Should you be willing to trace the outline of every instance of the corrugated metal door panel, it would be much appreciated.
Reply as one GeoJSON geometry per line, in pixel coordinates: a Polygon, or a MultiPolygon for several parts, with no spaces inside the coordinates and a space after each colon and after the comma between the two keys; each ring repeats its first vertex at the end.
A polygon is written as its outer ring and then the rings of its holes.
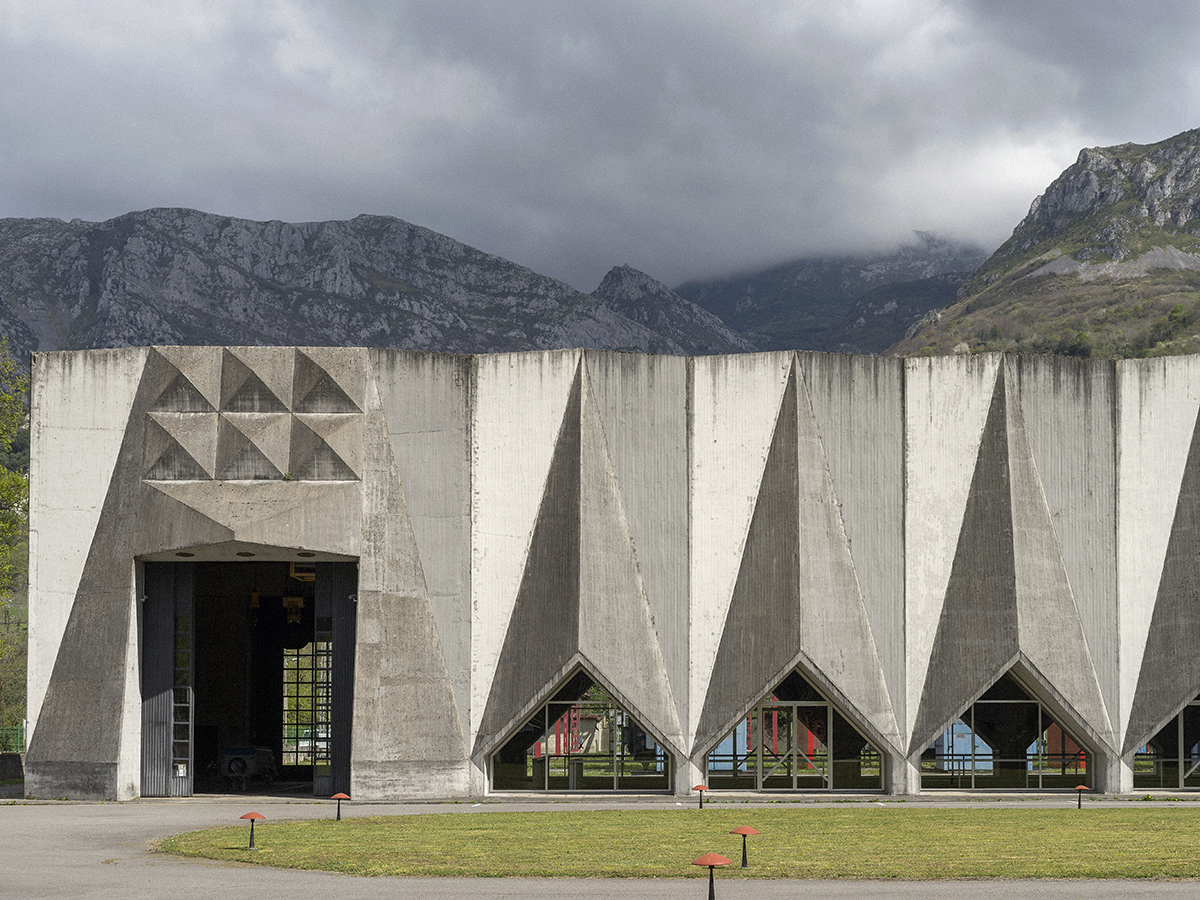
{"type": "Polygon", "coordinates": [[[193,707],[194,640],[192,636],[194,565],[190,563],[152,563],[145,563],[142,623],[141,681],[142,704],[141,795],[147,797],[190,796],[193,792],[192,729],[193,707]]]}
{"type": "Polygon", "coordinates": [[[332,705],[331,728],[332,779],[330,785],[321,785],[319,789],[329,788],[329,793],[349,792],[354,686],[354,668],[356,633],[356,598],[358,573],[357,562],[318,563],[315,587],[317,616],[332,618],[332,705]]]}
{"type": "Polygon", "coordinates": [[[174,579],[171,563],[145,563],[144,586],[145,597],[142,619],[141,686],[142,701],[141,792],[142,797],[168,797],[168,782],[171,759],[171,741],[174,623],[174,579]]]}

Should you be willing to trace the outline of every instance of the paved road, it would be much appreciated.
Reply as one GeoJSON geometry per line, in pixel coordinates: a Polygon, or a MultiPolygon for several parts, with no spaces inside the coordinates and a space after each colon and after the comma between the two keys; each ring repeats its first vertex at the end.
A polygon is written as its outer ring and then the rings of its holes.
{"type": "MultiPolygon", "coordinates": [[[[243,810],[256,809],[272,820],[329,817],[329,802],[227,796],[180,800],[141,800],[128,803],[0,803],[0,898],[31,900],[166,898],[173,900],[207,900],[229,897],[282,900],[334,894],[341,900],[436,900],[454,898],[474,900],[553,900],[633,895],[641,900],[706,900],[705,880],[639,879],[467,879],[367,878],[272,869],[249,865],[181,860],[149,852],[150,842],[169,833],[234,822],[243,810]]],[[[718,883],[718,900],[794,900],[798,897],[873,898],[880,900],[985,900],[1127,898],[1162,900],[1198,896],[1200,886],[1195,882],[1074,881],[1014,882],[892,882],[846,881],[821,882],[742,880],[718,883]]],[[[376,814],[451,812],[482,813],[504,809],[547,809],[546,802],[480,804],[357,804],[354,812],[376,814]]],[[[663,797],[652,801],[603,801],[593,804],[601,807],[676,805],[663,797]]],[[[1058,798],[1039,801],[1019,801],[1019,805],[1066,805],[1068,800],[1058,798]]],[[[979,801],[946,799],[937,805],[978,805],[979,801]]],[[[1192,804],[1178,803],[1169,807],[1196,809],[1192,804]]]]}

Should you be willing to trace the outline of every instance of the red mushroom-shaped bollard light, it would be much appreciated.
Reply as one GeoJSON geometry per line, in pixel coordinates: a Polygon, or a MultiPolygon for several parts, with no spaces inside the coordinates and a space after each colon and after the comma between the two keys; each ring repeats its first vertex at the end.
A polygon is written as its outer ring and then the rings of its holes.
{"type": "Polygon", "coordinates": [[[1082,797],[1082,793],[1091,789],[1086,785],[1077,785],[1074,789],[1077,794],[1077,809],[1081,809],[1082,797]]]}
{"type": "Polygon", "coordinates": [[[708,790],[708,786],[702,783],[693,786],[692,790],[698,792],[699,796],[699,804],[698,808],[703,809],[703,793],[708,790]]]}
{"type": "Polygon", "coordinates": [[[248,849],[255,850],[254,826],[256,821],[265,819],[265,816],[256,812],[249,812],[239,817],[242,819],[249,820],[251,825],[248,849]]]}
{"type": "Polygon", "coordinates": [[[341,821],[341,815],[340,808],[342,800],[350,800],[350,796],[343,792],[334,793],[331,798],[337,801],[337,812],[336,821],[341,821]]]}
{"type": "Polygon", "coordinates": [[[699,866],[707,866],[709,869],[709,890],[708,894],[709,900],[715,900],[714,876],[713,873],[715,867],[730,865],[730,860],[720,855],[713,853],[708,853],[693,861],[692,865],[699,866]]]}
{"type": "Polygon", "coordinates": [[[742,868],[748,868],[747,848],[746,839],[748,835],[757,835],[761,833],[750,826],[738,826],[730,831],[731,834],[738,834],[742,836],[743,841],[742,868]]]}

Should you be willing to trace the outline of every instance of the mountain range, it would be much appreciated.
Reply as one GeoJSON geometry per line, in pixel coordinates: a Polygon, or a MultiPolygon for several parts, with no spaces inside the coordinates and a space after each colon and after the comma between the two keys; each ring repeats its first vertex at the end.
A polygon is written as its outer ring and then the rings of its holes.
{"type": "Polygon", "coordinates": [[[873,254],[805,257],[738,275],[685,283],[674,290],[630,266],[614,266],[591,294],[428,229],[391,217],[363,215],[350,220],[306,223],[258,222],[185,209],[150,209],[95,223],[44,218],[0,220],[0,331],[16,352],[150,344],[354,345],[466,353],[577,347],[694,355],[798,348],[860,353],[927,354],[1002,350],[1119,356],[1200,352],[1200,129],[1154,144],[1088,149],[1032,203],[1028,214],[996,253],[924,232],[900,248],[873,254]]]}
{"type": "Polygon", "coordinates": [[[916,241],[885,253],[801,258],[763,270],[714,280],[683,283],[676,292],[720,317],[724,322],[753,340],[760,349],[813,349],[879,353],[900,338],[909,325],[930,309],[950,304],[957,289],[987,257],[986,251],[975,245],[952,241],[926,232],[916,232],[916,241]],[[884,334],[875,334],[885,322],[884,334]]]}
{"type": "Polygon", "coordinates": [[[0,220],[0,329],[16,352],[152,344],[297,344],[360,345],[465,353],[539,349],[569,346],[681,354],[733,353],[787,346],[880,352],[933,305],[943,306],[982,254],[923,234],[916,245],[882,256],[802,260],[761,274],[688,285],[697,303],[629,266],[615,266],[591,294],[425,228],[393,218],[363,215],[350,220],[308,223],[258,222],[184,209],[150,209],[96,223],[45,218],[0,220]],[[936,272],[936,279],[904,286],[896,283],[936,272]],[[963,269],[957,276],[941,274],[950,267],[963,269]]]}
{"type": "Polygon", "coordinates": [[[618,272],[606,280],[610,302],[427,229],[392,218],[363,215],[350,220],[313,223],[256,222],[183,209],[151,209],[96,223],[42,219],[0,219],[0,329],[18,351],[156,344],[317,344],[373,346],[466,353],[579,346],[671,353],[723,353],[750,350],[750,344],[711,315],[666,291],[657,297],[652,325],[624,314],[628,292],[620,287],[628,277],[618,272]]]}

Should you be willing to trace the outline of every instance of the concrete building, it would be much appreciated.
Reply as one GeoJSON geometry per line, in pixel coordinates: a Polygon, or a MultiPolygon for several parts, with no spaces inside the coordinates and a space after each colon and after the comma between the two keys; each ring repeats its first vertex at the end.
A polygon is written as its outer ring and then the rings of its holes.
{"type": "Polygon", "coordinates": [[[988,355],[904,360],[801,353],[682,358],[584,350],[469,357],[344,348],[158,348],[36,354],[33,358],[27,791],[36,797],[174,796],[272,775],[361,798],[474,796],[514,790],[687,790],[704,780],[715,790],[919,790],[1190,787],[1200,764],[1200,357],[1118,361],[988,355]]]}

